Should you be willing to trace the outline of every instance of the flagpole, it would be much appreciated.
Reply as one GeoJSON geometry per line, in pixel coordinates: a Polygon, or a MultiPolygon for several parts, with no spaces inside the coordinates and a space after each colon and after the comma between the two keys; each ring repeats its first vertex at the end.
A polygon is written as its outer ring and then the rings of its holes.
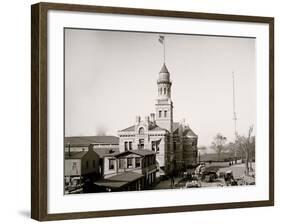
{"type": "Polygon", "coordinates": [[[165,63],[165,47],[166,49],[165,44],[165,38],[163,42],[164,52],[164,65],[165,63]]]}
{"type": "Polygon", "coordinates": [[[165,36],[159,35],[159,39],[158,40],[163,46],[163,55],[164,65],[165,63],[165,59],[166,49],[165,40],[165,36]]]}

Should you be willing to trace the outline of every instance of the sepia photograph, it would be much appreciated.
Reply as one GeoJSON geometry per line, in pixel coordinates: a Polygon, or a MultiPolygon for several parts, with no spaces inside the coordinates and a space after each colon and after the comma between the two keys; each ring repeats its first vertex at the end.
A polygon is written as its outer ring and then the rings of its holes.
{"type": "Polygon", "coordinates": [[[187,34],[142,32],[73,28],[64,28],[64,178],[64,194],[70,194],[154,190],[195,190],[199,188],[211,188],[250,187],[256,183],[255,155],[257,99],[256,68],[256,39],[251,37],[219,36],[187,34]]]}

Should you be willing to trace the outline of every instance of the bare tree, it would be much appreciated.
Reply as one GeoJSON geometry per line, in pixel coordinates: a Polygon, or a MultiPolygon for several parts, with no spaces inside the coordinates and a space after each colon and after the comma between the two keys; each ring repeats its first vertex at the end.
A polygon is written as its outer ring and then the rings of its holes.
{"type": "MultiPolygon", "coordinates": [[[[239,144],[240,148],[245,156],[245,174],[248,175],[249,175],[249,166],[251,153],[252,155],[254,150],[255,145],[253,136],[252,135],[253,130],[253,126],[250,126],[247,136],[241,136],[237,134],[236,137],[236,142],[239,144]]],[[[252,165],[253,164],[250,164],[250,168],[252,165]]]]}
{"type": "Polygon", "coordinates": [[[239,151],[240,146],[235,139],[235,142],[230,142],[227,144],[226,144],[224,148],[225,148],[225,151],[229,152],[231,157],[232,157],[232,162],[236,164],[237,164],[237,160],[240,156],[241,157],[242,152],[239,151]]]}
{"type": "Polygon", "coordinates": [[[222,159],[221,158],[221,154],[224,149],[225,144],[227,140],[228,139],[221,134],[219,132],[214,138],[213,142],[211,144],[211,148],[215,150],[218,155],[218,160],[222,159]]]}

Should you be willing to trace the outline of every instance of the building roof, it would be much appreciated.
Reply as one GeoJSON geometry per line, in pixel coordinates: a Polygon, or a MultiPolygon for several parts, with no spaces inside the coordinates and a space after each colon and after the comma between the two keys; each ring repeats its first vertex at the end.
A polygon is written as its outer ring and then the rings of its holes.
{"type": "Polygon", "coordinates": [[[91,144],[119,144],[119,138],[115,136],[73,136],[69,137],[65,137],[64,139],[65,145],[71,144],[69,145],[73,146],[79,146],[86,147],[90,145],[91,144]]]}
{"type": "Polygon", "coordinates": [[[131,132],[135,131],[135,125],[133,125],[131,126],[126,128],[120,131],[123,132],[131,132]]]}
{"type": "Polygon", "coordinates": [[[84,157],[87,153],[87,151],[84,151],[80,152],[72,152],[68,153],[70,152],[65,152],[65,159],[80,159],[84,157]]]}
{"type": "Polygon", "coordinates": [[[166,63],[164,63],[160,71],[160,73],[169,73],[169,72],[165,64],[166,63]]]}
{"type": "MultiPolygon", "coordinates": [[[[194,133],[194,131],[189,127],[185,128],[185,129],[183,133],[184,136],[194,138],[198,136],[194,133]]],[[[163,130],[167,131],[166,129],[162,128],[161,127],[157,125],[152,125],[154,126],[150,126],[149,131],[165,131],[163,130]]],[[[180,122],[174,122],[173,125],[173,132],[174,134],[178,133],[178,130],[180,126],[180,122]]],[[[125,129],[121,130],[121,132],[135,132],[135,125],[133,125],[125,129]]]]}
{"type": "MultiPolygon", "coordinates": [[[[156,131],[167,130],[156,125],[154,125],[149,127],[149,131],[156,131]]],[[[135,125],[133,125],[129,127],[122,130],[120,131],[123,132],[135,132],[135,125]]]]}
{"type": "Polygon", "coordinates": [[[122,181],[131,182],[136,180],[144,176],[142,174],[130,171],[128,172],[124,172],[113,176],[107,179],[109,180],[118,181],[122,181]]]}
{"type": "Polygon", "coordinates": [[[119,157],[126,154],[130,154],[131,153],[136,154],[140,156],[144,156],[157,154],[154,152],[154,151],[142,149],[137,149],[139,150],[130,150],[122,152],[116,155],[115,157],[119,157]]]}
{"type": "Polygon", "coordinates": [[[165,130],[165,131],[167,130],[156,125],[154,126],[153,126],[148,130],[154,131],[158,131],[165,130]]]}
{"type": "MultiPolygon", "coordinates": [[[[186,127],[184,131],[183,132],[183,136],[189,137],[192,138],[196,138],[197,136],[194,132],[190,127],[186,127]]],[[[174,122],[173,125],[173,132],[174,134],[178,133],[178,130],[180,126],[180,123],[178,122],[174,122]]]]}
{"type": "Polygon", "coordinates": [[[189,137],[194,138],[198,137],[193,131],[193,130],[189,128],[183,132],[183,135],[189,137]]]}
{"type": "Polygon", "coordinates": [[[136,150],[132,150],[130,151],[141,156],[152,155],[157,154],[155,152],[151,150],[140,149],[136,150]]]}
{"type": "Polygon", "coordinates": [[[94,184],[102,187],[115,188],[119,188],[129,183],[124,181],[123,182],[121,181],[114,181],[106,179],[102,179],[102,180],[95,181],[94,184]]]}
{"type": "Polygon", "coordinates": [[[93,151],[97,153],[99,157],[104,158],[102,157],[110,156],[114,156],[120,153],[120,152],[118,148],[114,149],[106,148],[93,148],[93,151]]]}
{"type": "Polygon", "coordinates": [[[174,132],[179,128],[180,124],[179,122],[173,122],[173,132],[174,132]]]}
{"type": "Polygon", "coordinates": [[[136,180],[137,180],[144,176],[143,175],[138,173],[132,172],[125,172],[113,176],[106,179],[99,180],[93,183],[99,186],[107,187],[112,188],[119,188],[136,180]]]}

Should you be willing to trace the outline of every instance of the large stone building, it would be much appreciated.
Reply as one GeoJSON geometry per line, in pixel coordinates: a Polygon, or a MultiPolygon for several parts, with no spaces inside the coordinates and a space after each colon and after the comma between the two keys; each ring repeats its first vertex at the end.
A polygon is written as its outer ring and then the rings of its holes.
{"type": "Polygon", "coordinates": [[[146,116],[144,120],[141,120],[140,116],[136,117],[135,123],[131,126],[118,132],[119,140],[119,151],[121,152],[140,149],[151,150],[157,153],[156,160],[157,160],[158,170],[168,174],[175,171],[183,171],[188,167],[197,163],[197,144],[198,136],[192,131],[190,127],[183,122],[174,122],[173,117],[173,103],[171,97],[171,91],[172,83],[170,79],[170,74],[164,62],[163,68],[159,71],[159,76],[157,81],[158,91],[155,107],[155,113],[151,113],[150,116],[146,116]]]}

